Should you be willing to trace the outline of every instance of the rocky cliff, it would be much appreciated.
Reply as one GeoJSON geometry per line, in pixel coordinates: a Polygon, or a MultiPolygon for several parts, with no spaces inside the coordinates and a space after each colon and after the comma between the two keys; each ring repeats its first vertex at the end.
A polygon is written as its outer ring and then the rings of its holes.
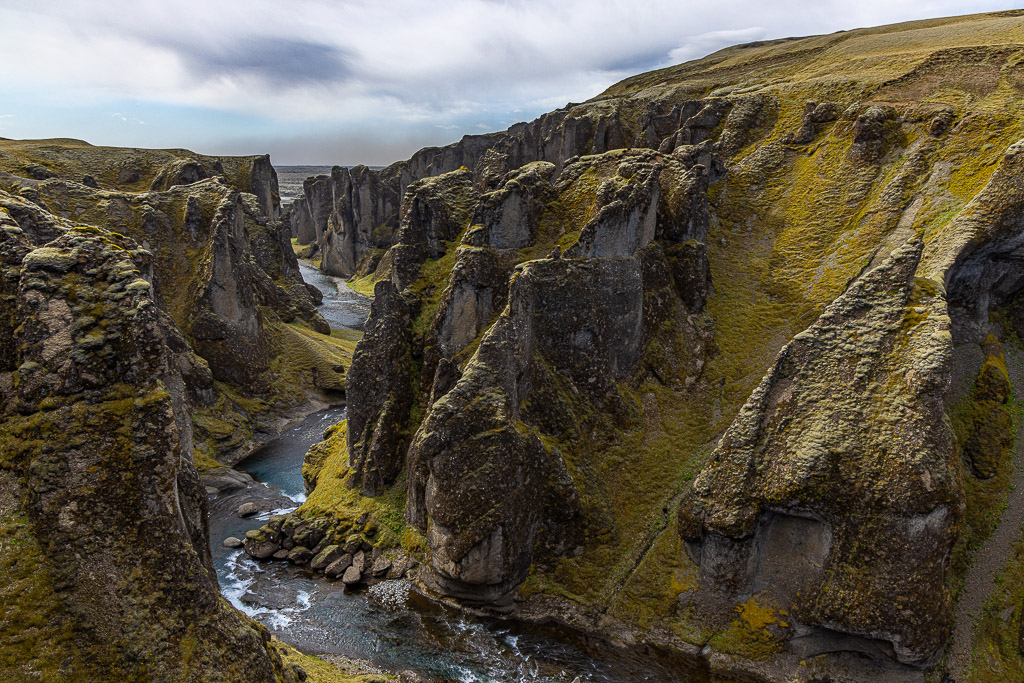
{"type": "Polygon", "coordinates": [[[373,510],[408,550],[422,554],[421,585],[437,595],[535,618],[556,616],[624,643],[692,654],[726,677],[753,674],[771,680],[917,680],[944,669],[961,680],[973,654],[1005,680],[1024,671],[1016,640],[1024,595],[981,585],[981,601],[1002,605],[983,629],[966,625],[966,655],[946,655],[950,634],[961,627],[957,601],[972,591],[973,565],[993,561],[1018,586],[1019,532],[993,557],[984,539],[1013,519],[1000,511],[1014,486],[1012,382],[1020,314],[1021,78],[1017,63],[1024,37],[1024,12],[1012,11],[736,46],[694,62],[628,79],[596,98],[498,133],[419,153],[382,171],[349,173],[319,240],[325,270],[377,283],[374,310],[348,377],[350,397],[358,397],[343,449],[333,440],[328,459],[347,489],[317,487],[308,515],[373,510]]]}
{"type": "Polygon", "coordinates": [[[298,681],[298,673],[283,663],[264,628],[227,606],[219,592],[209,553],[205,493],[192,462],[192,432],[185,385],[168,327],[174,325],[156,304],[151,283],[142,276],[151,254],[126,237],[95,228],[75,228],[37,248],[4,212],[5,293],[2,316],[20,322],[4,355],[0,386],[3,410],[0,432],[0,508],[3,514],[0,558],[4,579],[0,669],[7,680],[222,680],[298,681]]]}

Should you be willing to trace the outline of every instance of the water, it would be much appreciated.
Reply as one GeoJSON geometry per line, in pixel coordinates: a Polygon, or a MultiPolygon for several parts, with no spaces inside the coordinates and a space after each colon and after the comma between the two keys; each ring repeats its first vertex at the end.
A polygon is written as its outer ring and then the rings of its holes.
{"type": "Polygon", "coordinates": [[[235,467],[250,474],[258,481],[272,483],[285,496],[297,503],[305,501],[306,496],[301,470],[302,461],[309,446],[322,440],[322,433],[329,427],[345,419],[346,411],[344,407],[329,409],[311,416],[301,423],[261,447],[241,463],[235,467]]]}
{"type": "Polygon", "coordinates": [[[563,628],[526,625],[506,620],[477,618],[438,604],[416,593],[406,581],[387,581],[351,592],[342,584],[286,562],[256,562],[239,550],[224,548],[220,541],[229,536],[243,537],[246,531],[259,526],[271,515],[292,511],[305,496],[301,475],[302,458],[310,445],[320,440],[323,429],[344,418],[345,409],[331,409],[311,416],[300,425],[272,440],[237,467],[267,485],[268,496],[279,492],[292,499],[278,509],[246,520],[234,515],[235,503],[211,501],[211,549],[222,592],[234,606],[264,624],[280,639],[306,652],[368,660],[385,671],[396,672],[409,669],[443,680],[488,683],[527,681],[571,683],[578,675],[581,681],[599,682],[697,680],[665,669],[635,654],[590,641],[585,635],[563,628]]]}
{"type": "Polygon", "coordinates": [[[323,303],[317,308],[333,329],[362,330],[370,311],[370,299],[357,293],[349,287],[343,279],[323,274],[307,262],[300,260],[299,266],[302,277],[305,282],[318,288],[324,295],[323,303]]]}

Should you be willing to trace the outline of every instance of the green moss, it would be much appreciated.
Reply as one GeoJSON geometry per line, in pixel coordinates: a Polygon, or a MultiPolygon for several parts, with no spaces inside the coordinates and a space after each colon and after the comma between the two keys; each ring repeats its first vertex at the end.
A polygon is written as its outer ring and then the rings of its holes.
{"type": "MultiPolygon", "coordinates": [[[[61,663],[75,652],[72,622],[57,598],[53,579],[44,560],[41,549],[24,516],[7,511],[6,506],[0,506],[0,573],[0,584],[0,679],[13,681],[22,680],[65,681],[61,663]]],[[[0,480],[9,477],[7,473],[0,472],[0,480]]]]}
{"type": "Polygon", "coordinates": [[[610,613],[617,618],[645,629],[657,624],[668,626],[684,640],[691,642],[702,642],[698,630],[675,612],[679,595],[697,588],[699,568],[690,559],[676,530],[676,517],[674,509],[666,522],[659,520],[652,524],[650,533],[657,534],[649,551],[644,554],[636,568],[623,583],[622,589],[611,604],[610,613]]]}
{"type": "Polygon", "coordinates": [[[781,651],[783,640],[781,636],[784,629],[788,628],[785,612],[760,603],[754,597],[746,602],[736,606],[737,618],[722,632],[713,636],[708,642],[715,651],[736,655],[756,661],[762,661],[781,651]]]}
{"type": "Polygon", "coordinates": [[[1013,477],[1012,463],[1008,455],[1014,439],[1013,421],[1020,415],[1022,405],[1010,399],[1010,386],[1001,352],[996,344],[993,348],[990,338],[989,351],[971,393],[948,411],[961,452],[986,448],[995,449],[991,459],[995,466],[991,477],[983,479],[972,472],[968,461],[960,460],[965,471],[963,477],[966,506],[962,532],[955,548],[951,565],[951,579],[958,582],[965,576],[973,554],[995,528],[1013,477]],[[1006,396],[1007,404],[985,399],[993,395],[1006,396]]]}
{"type": "Polygon", "coordinates": [[[970,683],[1001,683],[1005,681],[1024,680],[1024,630],[1021,626],[1024,615],[1024,538],[1020,538],[1015,546],[1007,563],[996,577],[992,592],[976,622],[969,677],[970,683]]]}
{"type": "Polygon", "coordinates": [[[353,278],[347,282],[348,286],[361,295],[372,298],[374,294],[374,286],[376,282],[375,274],[371,274],[353,278]]]}
{"type": "Polygon", "coordinates": [[[351,472],[348,461],[347,436],[347,422],[343,421],[325,432],[325,440],[311,447],[304,460],[303,475],[307,482],[315,482],[315,487],[296,513],[307,519],[329,517],[336,528],[350,528],[356,526],[358,521],[366,513],[377,529],[376,536],[372,539],[373,545],[384,548],[406,547],[409,537],[404,517],[405,501],[405,476],[401,474],[397,482],[381,496],[373,498],[363,497],[359,491],[348,488],[345,483],[351,472]]]}
{"type": "Polygon", "coordinates": [[[317,657],[307,655],[280,641],[275,638],[272,642],[272,646],[277,650],[286,666],[298,666],[305,672],[309,683],[383,683],[396,680],[397,676],[380,674],[355,674],[350,671],[359,668],[357,663],[351,664],[343,669],[335,666],[317,657]]]}

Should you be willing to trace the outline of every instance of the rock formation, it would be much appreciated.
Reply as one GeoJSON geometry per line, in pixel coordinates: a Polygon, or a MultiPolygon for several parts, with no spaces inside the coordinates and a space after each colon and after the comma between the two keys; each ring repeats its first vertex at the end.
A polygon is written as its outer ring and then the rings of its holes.
{"type": "Polygon", "coordinates": [[[194,408],[198,447],[205,456],[232,461],[247,453],[263,435],[274,430],[271,414],[339,400],[344,376],[330,368],[341,365],[338,343],[325,335],[317,341],[303,330],[329,334],[329,327],[315,309],[314,299],[301,278],[286,226],[272,218],[278,213],[276,177],[266,157],[212,159],[189,154],[157,167],[169,153],[138,149],[119,160],[115,149],[42,142],[5,142],[0,147],[9,170],[18,170],[18,159],[39,158],[63,173],[82,164],[94,164],[96,177],[104,179],[129,159],[137,171],[159,169],[147,190],[138,192],[95,188],[57,176],[39,182],[4,173],[0,185],[10,193],[1,202],[38,247],[73,225],[96,225],[132,237],[150,253],[144,264],[158,304],[175,322],[168,341],[180,355],[181,370],[194,408]],[[243,407],[229,393],[234,390],[256,400],[243,407]],[[241,186],[257,193],[237,191],[241,186]]]}
{"type": "Polygon", "coordinates": [[[138,268],[153,256],[126,237],[95,228],[75,228],[43,246],[33,247],[24,231],[8,223],[3,232],[6,280],[18,293],[3,297],[3,317],[20,321],[5,355],[0,386],[4,414],[0,426],[0,508],[5,542],[0,547],[4,579],[2,677],[9,680],[221,680],[298,681],[298,676],[270,646],[267,630],[227,606],[221,599],[209,553],[205,493],[192,462],[192,435],[185,384],[166,329],[173,324],[156,304],[152,287],[138,268]]]}

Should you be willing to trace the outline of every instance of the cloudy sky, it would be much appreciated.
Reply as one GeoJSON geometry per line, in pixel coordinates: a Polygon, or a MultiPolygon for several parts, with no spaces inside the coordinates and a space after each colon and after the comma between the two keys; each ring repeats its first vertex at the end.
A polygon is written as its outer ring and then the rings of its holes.
{"type": "Polygon", "coordinates": [[[97,144],[150,147],[183,147],[210,154],[272,153],[275,164],[382,164],[406,157],[421,146],[451,143],[467,133],[498,130],[570,102],[588,99],[625,76],[699,57],[731,44],[769,38],[823,33],[906,20],[1010,8],[1018,3],[974,0],[699,0],[174,0],[44,1],[0,0],[0,136],[9,138],[76,137],[97,144]]]}

